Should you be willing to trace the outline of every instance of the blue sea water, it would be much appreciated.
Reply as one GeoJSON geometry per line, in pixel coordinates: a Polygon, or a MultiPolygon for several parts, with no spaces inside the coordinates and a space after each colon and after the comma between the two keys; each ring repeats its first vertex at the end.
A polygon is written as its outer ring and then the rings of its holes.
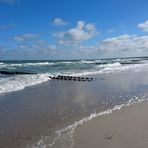
{"type": "Polygon", "coordinates": [[[68,75],[73,76],[78,76],[91,75],[92,78],[94,76],[93,75],[105,73],[122,72],[130,71],[137,70],[135,71],[141,70],[139,71],[146,69],[148,65],[148,57],[144,57],[140,58],[134,57],[136,58],[105,59],[84,60],[57,60],[53,61],[48,60],[44,61],[37,60],[39,61],[0,61],[0,71],[15,72],[27,72],[36,73],[38,74],[26,75],[9,75],[11,76],[0,74],[0,94],[19,90],[24,89],[25,87],[39,84],[49,80],[49,77],[46,76],[68,75]]]}

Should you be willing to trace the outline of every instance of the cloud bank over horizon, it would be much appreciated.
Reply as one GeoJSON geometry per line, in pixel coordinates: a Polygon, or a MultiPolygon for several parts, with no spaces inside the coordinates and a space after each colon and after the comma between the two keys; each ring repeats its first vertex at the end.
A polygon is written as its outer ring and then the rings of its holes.
{"type": "Polygon", "coordinates": [[[23,34],[25,35],[15,36],[14,39],[18,44],[14,47],[0,46],[0,58],[5,57],[3,56],[8,57],[11,59],[22,59],[22,56],[26,58],[23,59],[64,59],[61,57],[65,57],[66,55],[70,55],[70,58],[66,58],[71,60],[71,56],[75,59],[84,58],[99,58],[98,54],[103,56],[101,57],[119,57],[118,55],[124,55],[120,57],[122,57],[129,56],[130,54],[134,56],[143,56],[147,53],[148,47],[148,35],[140,36],[133,34],[132,35],[126,34],[120,35],[115,37],[107,38],[98,42],[97,43],[93,45],[73,44],[65,44],[67,43],[62,44],[62,46],[59,44],[51,44],[44,40],[34,40],[39,36],[35,34],[23,34]],[[30,41],[33,41],[33,43],[29,45],[30,41]]]}

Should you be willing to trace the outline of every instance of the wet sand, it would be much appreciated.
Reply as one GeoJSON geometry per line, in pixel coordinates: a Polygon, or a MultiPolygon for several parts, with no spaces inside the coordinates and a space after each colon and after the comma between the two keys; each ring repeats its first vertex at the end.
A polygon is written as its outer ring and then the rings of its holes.
{"type": "MultiPolygon", "coordinates": [[[[98,93],[95,88],[96,82],[83,82],[50,80],[49,81],[35,86],[29,87],[19,91],[0,95],[0,148],[15,148],[19,147],[23,148],[29,143],[35,143],[39,141],[42,136],[47,136],[51,137],[51,142],[53,141],[52,137],[55,131],[75,122],[73,121],[79,120],[84,117],[91,113],[97,104],[99,105],[97,98],[98,93]],[[90,96],[93,98],[90,100],[90,96]]],[[[97,82],[100,87],[101,83],[97,82]]]]}
{"type": "Polygon", "coordinates": [[[112,114],[107,115],[98,117],[78,127],[75,132],[74,137],[74,144],[75,142],[74,148],[147,148],[148,146],[148,101],[142,101],[144,102],[137,103],[130,106],[123,107],[121,110],[114,111],[112,114]]]}

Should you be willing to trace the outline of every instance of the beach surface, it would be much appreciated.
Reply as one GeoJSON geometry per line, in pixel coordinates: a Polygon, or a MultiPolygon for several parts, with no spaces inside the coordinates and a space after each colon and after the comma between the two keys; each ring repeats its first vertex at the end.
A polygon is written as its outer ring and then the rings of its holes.
{"type": "Polygon", "coordinates": [[[95,80],[90,82],[84,81],[70,81],[52,80],[33,86],[27,87],[19,91],[1,94],[0,97],[0,148],[51,148],[84,148],[97,147],[105,148],[109,147],[118,148],[133,148],[140,148],[147,147],[147,140],[148,134],[147,130],[148,125],[147,118],[148,103],[138,103],[131,106],[125,107],[119,111],[115,111],[109,115],[103,115],[91,120],[87,121],[91,114],[95,113],[98,114],[112,108],[125,104],[131,100],[138,102],[143,99],[147,99],[148,93],[148,83],[147,70],[145,73],[139,72],[114,73],[94,75],[95,80]],[[81,121],[85,122],[81,126],[81,121]]]}
{"type": "Polygon", "coordinates": [[[148,146],[148,115],[147,117],[148,111],[148,101],[144,101],[128,106],[121,108],[121,110],[117,110],[110,114],[103,116],[101,116],[97,117],[89,122],[85,123],[82,125],[77,127],[74,134],[74,148],[126,148],[147,148],[148,146]]]}

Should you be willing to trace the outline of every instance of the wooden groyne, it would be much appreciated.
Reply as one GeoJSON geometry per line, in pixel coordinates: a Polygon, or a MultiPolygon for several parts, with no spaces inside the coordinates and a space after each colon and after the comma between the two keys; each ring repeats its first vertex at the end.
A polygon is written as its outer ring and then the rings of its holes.
{"type": "Polygon", "coordinates": [[[59,75],[57,76],[49,76],[50,79],[59,80],[65,80],[78,81],[91,81],[94,79],[92,78],[86,77],[82,77],[68,76],[59,75]]]}
{"type": "Polygon", "coordinates": [[[26,74],[29,75],[33,74],[37,74],[37,73],[23,72],[13,71],[9,72],[11,71],[0,71],[0,74],[7,75],[22,75],[26,74]]]}
{"type": "MultiPolygon", "coordinates": [[[[59,75],[57,76],[47,76],[51,79],[56,80],[67,80],[71,81],[69,80],[74,81],[91,81],[95,79],[95,78],[86,77],[82,77],[76,76],[78,77],[74,76],[69,76],[59,75]]],[[[13,71],[15,72],[4,71],[0,71],[0,74],[5,75],[26,75],[37,74],[37,73],[23,72],[13,71]]]]}

